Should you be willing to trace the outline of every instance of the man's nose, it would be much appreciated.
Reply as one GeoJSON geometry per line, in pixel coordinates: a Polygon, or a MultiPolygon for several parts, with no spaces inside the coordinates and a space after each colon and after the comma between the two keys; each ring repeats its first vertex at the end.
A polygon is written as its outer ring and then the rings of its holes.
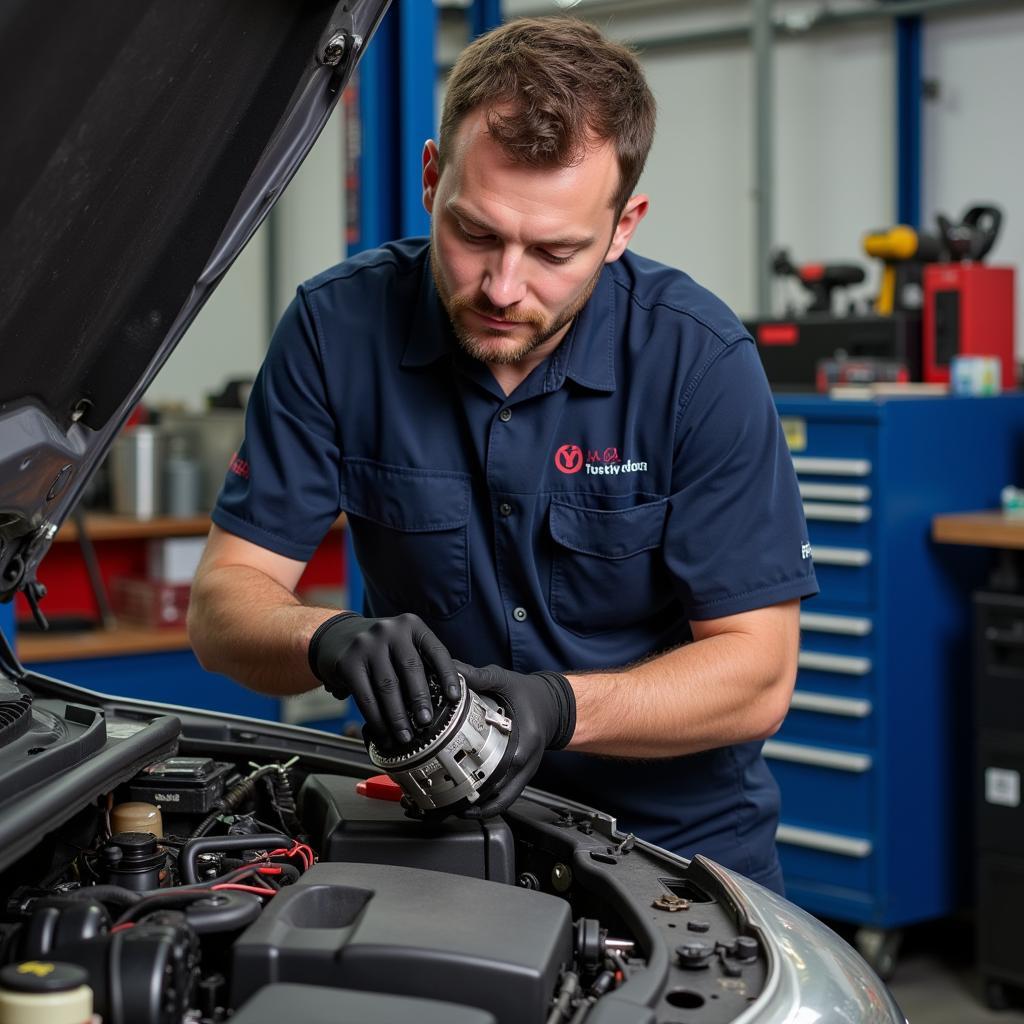
{"type": "Polygon", "coordinates": [[[489,302],[496,308],[501,309],[517,304],[525,295],[525,283],[522,279],[522,267],[521,260],[516,253],[506,250],[496,255],[492,263],[486,270],[482,289],[489,302]]]}

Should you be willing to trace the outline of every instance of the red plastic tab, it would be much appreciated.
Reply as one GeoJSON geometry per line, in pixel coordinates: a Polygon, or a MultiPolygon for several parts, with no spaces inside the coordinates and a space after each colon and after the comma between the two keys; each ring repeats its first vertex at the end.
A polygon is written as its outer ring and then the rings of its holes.
{"type": "Polygon", "coordinates": [[[356,786],[356,793],[369,798],[399,802],[403,794],[400,786],[385,774],[380,774],[358,782],[356,786]]]}
{"type": "Polygon", "coordinates": [[[758,329],[757,340],[761,345],[796,345],[799,340],[799,326],[793,323],[771,323],[759,325],[758,329]]]}

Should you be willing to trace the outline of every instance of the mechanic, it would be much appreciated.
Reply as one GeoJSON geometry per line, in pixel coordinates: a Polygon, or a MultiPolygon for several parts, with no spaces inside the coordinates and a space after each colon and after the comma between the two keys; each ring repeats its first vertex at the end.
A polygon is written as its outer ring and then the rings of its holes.
{"type": "Polygon", "coordinates": [[[226,476],[192,594],[189,635],[202,665],[263,692],[285,695],[323,684],[338,696],[351,693],[378,743],[404,746],[430,717],[429,675],[454,699],[459,669],[472,688],[499,697],[519,724],[517,753],[493,795],[470,813],[490,815],[506,809],[545,761],[536,783],[617,815],[621,827],[688,857],[698,851],[779,891],[782,883],[774,842],[779,796],[760,750],[786,714],[796,673],[799,599],[817,591],[794,471],[754,343],[734,313],[687,275],[626,251],[650,201],[634,191],[654,135],[655,103],[634,55],[580,20],[515,20],[474,41],[461,55],[448,82],[438,142],[426,141],[422,156],[423,203],[431,217],[431,238],[402,240],[355,256],[303,284],[277,328],[248,405],[245,439],[226,476]],[[366,588],[365,615],[304,605],[293,593],[306,563],[341,510],[346,512],[366,588]]]}

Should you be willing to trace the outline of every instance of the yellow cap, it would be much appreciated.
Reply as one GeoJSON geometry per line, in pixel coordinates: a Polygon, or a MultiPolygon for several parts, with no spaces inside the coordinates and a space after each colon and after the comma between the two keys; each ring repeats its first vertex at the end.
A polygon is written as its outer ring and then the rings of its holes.
{"type": "Polygon", "coordinates": [[[78,965],[46,961],[27,961],[22,963],[8,965],[0,971],[0,1024],[39,1024],[44,1021],[48,1024],[90,1024],[93,1020],[93,992],[86,983],[87,972],[78,965]]]}

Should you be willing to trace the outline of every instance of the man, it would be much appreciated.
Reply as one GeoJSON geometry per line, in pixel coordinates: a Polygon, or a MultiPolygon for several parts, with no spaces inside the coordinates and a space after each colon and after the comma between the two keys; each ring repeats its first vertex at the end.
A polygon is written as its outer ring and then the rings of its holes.
{"type": "Polygon", "coordinates": [[[423,201],[431,217],[431,240],[404,240],[348,260],[303,285],[279,325],[250,400],[245,443],[227,476],[191,601],[190,634],[201,663],[266,693],[298,692],[322,683],[339,695],[351,693],[379,742],[406,745],[429,716],[429,675],[453,698],[460,670],[472,688],[497,695],[519,724],[518,748],[508,771],[478,814],[505,810],[545,760],[538,783],[617,814],[622,826],[684,855],[700,852],[781,891],[774,839],[779,797],[759,749],[786,714],[795,675],[799,598],[817,592],[794,474],[753,342],[733,313],[685,275],[625,251],[649,200],[633,193],[654,135],[654,102],[634,57],[583,22],[548,19],[511,22],[469,45],[450,76],[438,142],[423,150],[423,201]],[[304,606],[292,593],[309,558],[340,510],[346,511],[366,585],[366,616],[304,606]]]}

